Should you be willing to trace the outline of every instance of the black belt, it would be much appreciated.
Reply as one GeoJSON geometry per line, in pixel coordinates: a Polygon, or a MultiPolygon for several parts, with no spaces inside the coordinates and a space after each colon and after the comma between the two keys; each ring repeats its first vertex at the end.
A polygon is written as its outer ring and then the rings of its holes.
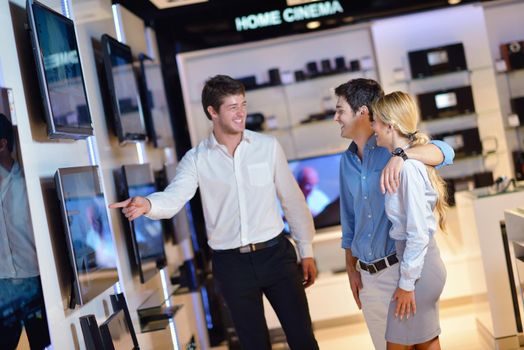
{"type": "Polygon", "coordinates": [[[280,233],[280,234],[273,238],[265,242],[253,243],[237,248],[222,250],[214,250],[215,252],[222,253],[249,253],[261,250],[267,248],[272,247],[277,245],[284,236],[284,233],[280,233]]]}
{"type": "Polygon", "coordinates": [[[361,269],[366,271],[370,273],[370,274],[374,274],[390,266],[395,264],[399,261],[396,254],[396,253],[371,263],[366,263],[358,259],[358,263],[361,269]]]}

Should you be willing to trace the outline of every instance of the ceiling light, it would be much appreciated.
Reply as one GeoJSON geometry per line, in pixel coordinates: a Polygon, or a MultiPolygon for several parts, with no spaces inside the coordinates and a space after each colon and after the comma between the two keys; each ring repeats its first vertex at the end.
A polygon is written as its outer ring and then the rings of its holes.
{"type": "Polygon", "coordinates": [[[162,9],[166,8],[183,6],[197,3],[208,2],[208,0],[150,0],[158,9],[162,9]]]}
{"type": "Polygon", "coordinates": [[[321,26],[321,22],[319,21],[310,21],[312,22],[308,22],[306,25],[307,28],[312,30],[315,29],[319,28],[321,26]]]}
{"type": "Polygon", "coordinates": [[[451,5],[455,5],[460,3],[462,1],[460,0],[448,0],[448,3],[451,5]]]}

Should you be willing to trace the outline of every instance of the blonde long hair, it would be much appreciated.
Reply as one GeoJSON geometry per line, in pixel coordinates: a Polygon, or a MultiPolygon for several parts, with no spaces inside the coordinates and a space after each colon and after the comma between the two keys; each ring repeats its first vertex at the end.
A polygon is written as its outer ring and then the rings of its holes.
{"type": "MultiPolygon", "coordinates": [[[[419,120],[419,110],[417,105],[412,96],[404,92],[396,91],[379,98],[372,104],[373,115],[384,123],[391,126],[401,134],[409,139],[411,146],[422,145],[429,143],[431,137],[418,131],[417,127],[419,120]]],[[[446,232],[446,212],[448,207],[446,186],[445,182],[433,166],[426,166],[430,181],[437,194],[436,208],[439,218],[438,223],[441,230],[446,232]]]]}

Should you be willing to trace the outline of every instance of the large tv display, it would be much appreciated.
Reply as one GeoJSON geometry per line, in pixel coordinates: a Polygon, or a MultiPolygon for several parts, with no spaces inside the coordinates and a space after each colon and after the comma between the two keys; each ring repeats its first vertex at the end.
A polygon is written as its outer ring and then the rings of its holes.
{"type": "Polygon", "coordinates": [[[58,169],[55,175],[55,181],[60,202],[69,255],[75,276],[73,286],[75,304],[83,305],[107,289],[118,281],[116,257],[116,252],[103,193],[101,188],[97,165],[84,167],[64,168],[58,169]]]}
{"type": "Polygon", "coordinates": [[[36,1],[27,0],[27,11],[34,56],[36,62],[37,72],[48,130],[49,138],[58,138],[81,139],[93,135],[93,128],[85,88],[82,70],[73,21],[36,1]]]}
{"type": "MultiPolygon", "coordinates": [[[[123,219],[128,223],[129,235],[132,251],[132,256],[138,270],[141,282],[144,283],[156,274],[158,270],[164,267],[166,259],[164,249],[164,241],[162,224],[160,220],[152,220],[144,216],[142,216],[130,222],[124,216],[123,219]]],[[[149,164],[123,165],[119,188],[121,199],[126,199],[131,197],[140,196],[144,197],[156,191],[156,187],[154,181],[151,169],[149,164]]]]}
{"type": "Polygon", "coordinates": [[[166,95],[164,88],[164,83],[160,64],[154,61],[144,54],[139,54],[140,63],[139,76],[139,81],[141,86],[140,90],[144,115],[149,139],[153,141],[154,146],[158,148],[174,146],[172,129],[166,95]]]}
{"type": "Polygon", "coordinates": [[[133,57],[130,47],[105,34],[101,38],[101,43],[106,80],[115,130],[120,143],[139,141],[146,140],[146,131],[142,113],[142,109],[137,81],[133,65],[133,57]]]}
{"type": "Polygon", "coordinates": [[[314,220],[315,228],[318,229],[331,226],[335,226],[340,224],[340,205],[339,182],[339,174],[341,154],[339,153],[307,158],[288,161],[288,165],[305,197],[306,201],[314,220]]]}

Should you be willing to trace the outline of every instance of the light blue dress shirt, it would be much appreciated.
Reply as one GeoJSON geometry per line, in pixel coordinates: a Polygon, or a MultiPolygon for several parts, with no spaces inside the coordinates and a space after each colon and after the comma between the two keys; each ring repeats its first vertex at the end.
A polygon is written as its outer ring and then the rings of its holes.
{"type": "Polygon", "coordinates": [[[410,292],[415,289],[415,281],[420,278],[429,241],[438,228],[433,211],[438,197],[429,179],[426,167],[421,161],[408,159],[404,164],[401,174],[400,187],[396,193],[386,194],[385,199],[385,211],[392,225],[389,235],[394,240],[407,241],[401,260],[400,269],[401,275],[399,283],[399,287],[410,292]]]}
{"type": "MultiPolygon", "coordinates": [[[[362,160],[357,156],[357,144],[352,142],[347,151],[341,156],[340,173],[341,221],[342,229],[342,248],[351,250],[353,256],[367,263],[383,258],[395,252],[395,242],[389,235],[391,224],[385,213],[385,198],[380,189],[380,176],[383,169],[391,157],[390,151],[376,145],[376,137],[372,135],[364,147],[362,160]]],[[[444,142],[434,140],[433,144],[440,148],[444,156],[444,161],[438,167],[453,164],[454,150],[444,142]]]]}

